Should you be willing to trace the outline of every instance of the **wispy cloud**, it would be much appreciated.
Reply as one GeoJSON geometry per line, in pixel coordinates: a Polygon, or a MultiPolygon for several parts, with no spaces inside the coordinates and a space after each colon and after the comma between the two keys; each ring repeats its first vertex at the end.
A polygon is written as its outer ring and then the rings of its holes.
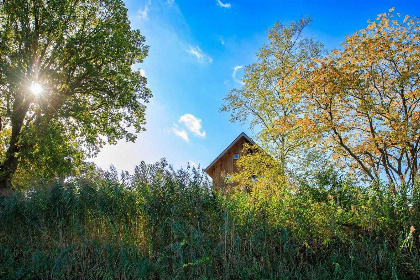
{"type": "Polygon", "coordinates": [[[233,80],[241,84],[242,85],[244,84],[241,80],[237,79],[236,75],[237,71],[243,68],[243,66],[242,65],[238,65],[238,66],[233,67],[233,71],[232,76],[233,80]]]}
{"type": "Polygon", "coordinates": [[[177,136],[184,140],[184,141],[189,142],[189,140],[188,133],[183,129],[179,129],[177,125],[175,124],[174,123],[174,128],[172,130],[176,136],[177,136]]]}
{"type": "Polygon", "coordinates": [[[205,137],[206,135],[205,131],[200,131],[202,130],[201,119],[196,118],[194,115],[190,114],[186,114],[182,116],[181,116],[178,122],[183,123],[187,129],[193,133],[194,134],[200,137],[205,137]]]}
{"type": "Polygon", "coordinates": [[[222,3],[221,0],[217,0],[217,5],[224,8],[231,8],[231,4],[229,3],[222,3]]]}
{"type": "Polygon", "coordinates": [[[213,61],[213,59],[209,56],[204,53],[198,46],[194,47],[193,48],[190,44],[189,49],[188,49],[185,51],[196,58],[198,62],[203,63],[212,63],[213,61]]]}
{"type": "Polygon", "coordinates": [[[146,20],[148,19],[148,15],[151,4],[151,0],[147,1],[143,10],[139,9],[138,11],[138,15],[143,19],[146,20]]]}
{"type": "Polygon", "coordinates": [[[173,0],[167,0],[165,3],[165,4],[170,5],[174,4],[175,1],[173,0]]]}

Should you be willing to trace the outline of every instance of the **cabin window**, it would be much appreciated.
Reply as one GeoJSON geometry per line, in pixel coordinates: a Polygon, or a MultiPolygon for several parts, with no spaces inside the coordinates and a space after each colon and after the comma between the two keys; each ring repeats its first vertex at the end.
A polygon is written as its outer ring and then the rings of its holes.
{"type": "Polygon", "coordinates": [[[234,154],[234,159],[239,159],[239,154],[234,154]]]}

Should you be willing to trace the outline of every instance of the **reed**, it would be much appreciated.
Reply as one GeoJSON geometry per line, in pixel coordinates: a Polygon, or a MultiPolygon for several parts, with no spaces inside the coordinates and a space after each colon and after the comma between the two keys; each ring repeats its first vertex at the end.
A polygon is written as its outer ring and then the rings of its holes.
{"type": "Polygon", "coordinates": [[[0,279],[416,279],[420,278],[419,229],[419,197],[417,188],[410,197],[393,197],[384,190],[374,194],[374,188],[360,188],[349,186],[333,193],[325,193],[321,185],[301,186],[301,191],[292,195],[274,195],[268,191],[237,192],[228,196],[213,193],[205,176],[194,169],[174,171],[164,161],[151,165],[142,164],[135,168],[135,174],[119,176],[111,172],[88,178],[82,176],[65,183],[54,183],[48,187],[19,192],[0,201],[0,279]],[[337,200],[339,191],[344,199],[337,200]]]}

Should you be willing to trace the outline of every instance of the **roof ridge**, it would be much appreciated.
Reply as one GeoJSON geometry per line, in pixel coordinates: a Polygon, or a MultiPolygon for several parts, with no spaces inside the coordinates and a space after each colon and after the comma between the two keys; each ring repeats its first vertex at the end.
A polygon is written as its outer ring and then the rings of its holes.
{"type": "Polygon", "coordinates": [[[243,137],[247,140],[252,144],[257,144],[244,132],[242,132],[221,152],[210,164],[203,170],[206,172],[210,169],[217,160],[224,156],[225,153],[242,137],[243,137]]]}

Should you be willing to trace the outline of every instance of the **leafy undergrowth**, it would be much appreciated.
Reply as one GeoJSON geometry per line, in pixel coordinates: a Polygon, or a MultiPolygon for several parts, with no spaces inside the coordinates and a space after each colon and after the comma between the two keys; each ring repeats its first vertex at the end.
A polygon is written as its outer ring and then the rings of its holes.
{"type": "Polygon", "coordinates": [[[358,188],[345,185],[333,191],[321,182],[315,182],[313,187],[302,185],[298,192],[288,193],[272,186],[245,192],[239,191],[228,196],[212,193],[208,182],[202,173],[192,170],[173,171],[164,161],[153,165],[142,164],[136,168],[134,175],[126,175],[118,181],[112,172],[76,179],[69,182],[17,193],[12,197],[2,198],[0,208],[0,279],[420,279],[418,190],[410,198],[397,198],[375,188],[358,188]]]}

